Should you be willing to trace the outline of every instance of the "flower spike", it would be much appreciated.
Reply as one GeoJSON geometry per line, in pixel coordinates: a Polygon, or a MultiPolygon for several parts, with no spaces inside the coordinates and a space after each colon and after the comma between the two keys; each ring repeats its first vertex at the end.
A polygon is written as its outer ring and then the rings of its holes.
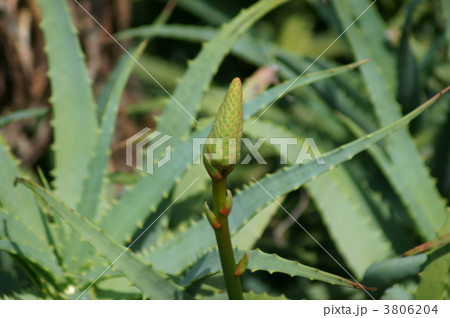
{"type": "Polygon", "coordinates": [[[243,108],[242,85],[240,79],[236,77],[231,83],[228,89],[225,97],[219,109],[208,138],[207,143],[204,147],[203,152],[203,160],[206,170],[213,180],[219,180],[227,176],[233,169],[235,164],[240,158],[240,146],[242,134],[243,122],[243,108]],[[219,138],[220,142],[216,142],[219,138]]]}

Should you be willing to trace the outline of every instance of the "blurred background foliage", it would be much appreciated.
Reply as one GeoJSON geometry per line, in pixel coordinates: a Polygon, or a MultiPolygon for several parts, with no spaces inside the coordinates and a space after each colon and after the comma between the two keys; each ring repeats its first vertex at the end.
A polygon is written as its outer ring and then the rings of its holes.
{"type": "MultiPolygon", "coordinates": [[[[256,23],[248,33],[254,40],[252,49],[269,56],[273,64],[252,62],[251,58],[234,51],[224,59],[203,99],[199,112],[199,120],[202,125],[215,114],[230,79],[237,76],[243,79],[254,78],[260,87],[246,92],[251,96],[288,78],[294,78],[329,47],[308,73],[357,61],[346,33],[329,48],[345,27],[333,4],[340,5],[338,0],[307,0],[288,2],[256,23]]],[[[47,179],[52,182],[52,137],[47,59],[44,50],[44,40],[40,27],[40,11],[35,0],[0,0],[0,122],[1,132],[14,154],[22,163],[22,168],[37,179],[36,168],[40,168],[47,179]]],[[[388,86],[395,94],[404,115],[450,84],[449,42],[450,2],[443,0],[378,0],[370,10],[379,12],[385,26],[380,50],[387,56],[386,63],[395,62],[393,69],[387,66],[388,86]]],[[[174,90],[191,60],[199,53],[203,43],[210,39],[208,34],[255,2],[244,0],[191,1],[99,0],[94,1],[80,0],[81,4],[112,34],[117,34],[127,49],[135,42],[136,34],[126,34],[128,29],[150,24],[164,12],[168,15],[167,25],[194,26],[199,28],[186,37],[176,29],[152,38],[140,61],[170,93],[174,90]]],[[[296,136],[312,137],[324,152],[355,139],[355,134],[340,116],[348,116],[368,133],[380,127],[361,75],[349,72],[336,78],[324,80],[284,97],[262,117],[258,125],[249,127],[245,132],[248,137],[273,136],[280,127],[296,136]],[[276,124],[266,126],[267,121],[276,124]]],[[[125,163],[125,140],[143,127],[155,128],[168,99],[164,91],[140,68],[136,66],[122,97],[112,147],[108,178],[114,186],[114,194],[119,195],[125,186],[136,182],[137,175],[125,163]]],[[[404,204],[371,155],[364,153],[344,165],[348,171],[337,182],[350,183],[376,213],[391,213],[393,224],[399,224],[408,240],[396,242],[395,233],[389,233],[396,256],[425,241],[414,225],[404,204]]],[[[450,199],[450,130],[449,99],[446,95],[440,103],[424,113],[410,127],[415,143],[443,198],[450,199]]],[[[267,224],[254,247],[345,277],[346,273],[303,232],[287,214],[274,208],[267,224]]],[[[74,1],[67,1],[79,35],[96,97],[123,51],[74,1]]],[[[282,294],[291,299],[366,299],[364,292],[278,273],[260,272],[244,274],[244,288],[258,293],[282,294]]],[[[327,217],[317,209],[328,209],[316,201],[324,185],[313,185],[286,194],[283,204],[340,263],[349,264],[327,223],[327,217]]],[[[187,194],[168,211],[167,228],[176,229],[202,217],[199,203],[211,197],[204,182],[190,189],[187,194]]],[[[6,252],[0,252],[0,295],[11,295],[34,285],[6,252]]],[[[231,176],[231,188],[240,188],[253,177],[257,179],[280,168],[277,150],[265,144],[260,150],[269,165],[239,166],[231,176]]],[[[414,275],[376,296],[387,298],[411,298],[420,280],[414,275]]],[[[138,250],[155,242],[159,233],[155,232],[144,237],[134,248],[138,250]]],[[[358,265],[352,268],[358,278],[363,278],[364,269],[358,265]]],[[[205,174],[200,166],[187,172],[192,176],[205,174]]],[[[183,189],[183,182],[173,189],[172,197],[177,197],[183,189]]],[[[162,212],[171,201],[167,198],[157,209],[162,212]]],[[[138,297],[133,289],[127,296],[138,297]]],[[[105,291],[104,298],[116,297],[105,291]]]]}

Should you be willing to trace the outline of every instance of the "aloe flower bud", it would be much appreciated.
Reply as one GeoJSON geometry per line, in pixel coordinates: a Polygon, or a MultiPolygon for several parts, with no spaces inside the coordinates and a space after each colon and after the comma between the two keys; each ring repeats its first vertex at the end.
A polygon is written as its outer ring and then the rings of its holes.
{"type": "Polygon", "coordinates": [[[219,109],[208,138],[207,143],[204,147],[203,152],[203,160],[205,168],[213,180],[219,180],[227,176],[233,169],[235,164],[240,158],[240,152],[243,123],[243,108],[242,85],[239,78],[234,78],[229,87],[225,97],[219,109]]]}

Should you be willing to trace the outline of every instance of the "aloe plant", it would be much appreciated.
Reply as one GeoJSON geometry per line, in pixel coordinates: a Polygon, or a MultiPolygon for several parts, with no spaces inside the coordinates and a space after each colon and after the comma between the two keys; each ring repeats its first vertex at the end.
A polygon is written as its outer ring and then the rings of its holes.
{"type": "MultiPolygon", "coordinates": [[[[212,5],[199,6],[182,0],[179,6],[211,24],[207,26],[167,24],[167,11],[151,25],[128,30],[118,35],[119,39],[141,38],[119,60],[100,93],[96,97],[66,0],[40,0],[39,4],[51,85],[50,111],[54,138],[52,168],[36,171],[19,163],[4,138],[0,137],[0,265],[13,264],[7,285],[19,286],[11,292],[0,288],[2,298],[79,299],[266,299],[315,298],[304,278],[326,287],[336,285],[349,297],[440,299],[448,297],[448,254],[449,213],[447,205],[431,177],[423,158],[445,129],[443,102],[430,109],[432,104],[448,97],[444,76],[426,63],[426,58],[414,51],[417,43],[408,46],[408,23],[414,23],[414,15],[396,17],[388,26],[375,7],[346,33],[349,46],[346,59],[358,61],[344,66],[328,55],[314,63],[305,75],[296,77],[315,60],[261,35],[264,25],[256,24],[267,14],[278,8],[287,15],[291,7],[288,0],[260,0],[232,18],[212,5]],[[119,106],[128,81],[132,73],[147,87],[157,87],[160,95],[135,108],[134,112],[140,116],[156,109],[163,112],[157,121],[156,130],[171,136],[171,160],[150,174],[133,171],[129,176],[129,185],[116,184],[109,165],[119,106]],[[323,154],[324,166],[311,161],[295,166],[295,157],[289,154],[287,167],[272,163],[266,166],[240,165],[242,134],[257,138],[284,137],[288,138],[315,137],[323,154]],[[273,241],[270,234],[293,204],[296,190],[303,186],[313,202],[298,222],[316,222],[310,231],[318,242],[327,241],[326,247],[347,273],[344,278],[335,274],[341,268],[315,245],[294,225],[286,234],[288,249],[273,241]],[[254,96],[242,96],[246,73],[238,73],[227,89],[215,78],[230,76],[217,73],[228,54],[257,68],[274,64],[281,79],[254,96]],[[170,63],[163,65],[145,50],[154,37],[205,43],[195,58],[184,67],[170,63]],[[432,81],[416,95],[421,104],[408,105],[398,90],[413,84],[404,78],[404,74],[417,74],[412,68],[396,72],[397,58],[410,58],[402,67],[413,67],[416,56],[423,58],[422,68],[430,67],[432,81]],[[284,295],[270,295],[266,293],[275,284],[268,279],[260,280],[254,273],[290,275],[291,289],[284,295]],[[137,71],[137,59],[141,67],[158,64],[167,71],[166,82],[174,90],[170,97],[147,75],[152,69],[137,71]],[[385,30],[405,22],[402,48],[385,49],[385,30]],[[193,138],[207,138],[202,155],[204,167],[193,165],[193,138]],[[419,137],[409,131],[407,125],[420,114],[432,127],[419,129],[419,137]],[[212,202],[212,210],[201,202],[212,202]],[[221,148],[213,140],[221,140],[221,148]]],[[[345,29],[370,2],[349,0],[328,5],[310,1],[322,19],[338,30],[345,29]]],[[[49,111],[43,107],[0,116],[0,127],[22,119],[41,119],[49,111]]],[[[269,157],[277,153],[278,148],[271,145],[260,148],[269,157]]],[[[448,34],[448,10],[443,10],[448,34]]],[[[282,29],[288,37],[292,25],[282,29]]]]}

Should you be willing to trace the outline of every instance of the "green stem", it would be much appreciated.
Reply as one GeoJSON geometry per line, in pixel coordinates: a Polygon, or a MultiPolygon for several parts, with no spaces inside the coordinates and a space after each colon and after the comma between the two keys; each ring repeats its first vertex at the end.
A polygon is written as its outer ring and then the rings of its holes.
{"type": "Polygon", "coordinates": [[[218,211],[223,207],[226,196],[226,177],[219,180],[213,180],[212,184],[213,186],[213,211],[221,226],[218,230],[215,230],[216,239],[218,247],[223,273],[228,295],[230,300],[243,300],[243,295],[239,276],[234,275],[236,268],[236,264],[231,241],[228,221],[228,217],[223,215],[218,211]]]}

